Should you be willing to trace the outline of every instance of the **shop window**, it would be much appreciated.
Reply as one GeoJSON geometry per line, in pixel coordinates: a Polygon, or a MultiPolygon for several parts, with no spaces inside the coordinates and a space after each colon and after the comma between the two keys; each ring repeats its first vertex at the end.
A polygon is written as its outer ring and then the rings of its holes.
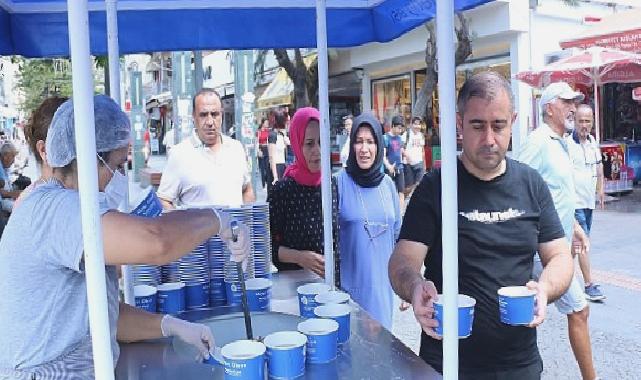
{"type": "Polygon", "coordinates": [[[410,74],[389,78],[372,80],[372,106],[374,113],[384,125],[385,130],[388,130],[389,124],[393,116],[398,115],[402,115],[407,125],[411,119],[411,112],[412,106],[410,88],[410,74]]]}

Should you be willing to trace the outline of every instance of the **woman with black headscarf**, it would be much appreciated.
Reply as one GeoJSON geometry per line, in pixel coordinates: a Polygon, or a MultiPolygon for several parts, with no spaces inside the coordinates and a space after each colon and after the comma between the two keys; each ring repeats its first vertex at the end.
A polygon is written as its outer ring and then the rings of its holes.
{"type": "Polygon", "coordinates": [[[398,194],[393,180],[380,170],[383,163],[383,143],[382,126],[372,114],[363,114],[356,118],[350,134],[350,144],[347,165],[337,176],[339,199],[339,223],[341,254],[340,270],[341,276],[341,285],[359,305],[387,329],[391,331],[393,308],[393,292],[388,276],[388,264],[401,224],[398,194]]]}

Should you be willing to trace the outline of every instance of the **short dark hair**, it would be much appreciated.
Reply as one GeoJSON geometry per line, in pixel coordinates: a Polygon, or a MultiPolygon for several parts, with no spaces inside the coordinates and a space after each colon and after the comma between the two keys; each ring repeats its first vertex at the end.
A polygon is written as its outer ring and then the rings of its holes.
{"type": "Polygon", "coordinates": [[[221,103],[221,107],[222,105],[222,99],[220,95],[215,89],[211,88],[202,88],[193,96],[192,101],[192,112],[195,112],[195,106],[197,97],[208,94],[213,94],[218,97],[218,98],[221,103]]]}
{"type": "Polygon", "coordinates": [[[412,123],[416,122],[417,121],[422,122],[422,118],[417,116],[414,116],[412,119],[412,123]]]}
{"type": "Polygon", "coordinates": [[[459,92],[457,102],[457,112],[463,114],[470,99],[474,97],[490,101],[495,99],[501,89],[507,94],[510,104],[510,111],[514,114],[514,99],[510,84],[502,75],[494,71],[482,71],[467,79],[459,92]]]}
{"type": "Polygon", "coordinates": [[[274,128],[282,129],[286,128],[288,113],[286,109],[284,108],[278,108],[273,111],[274,121],[274,128]]]}
{"type": "Polygon", "coordinates": [[[38,153],[36,145],[38,141],[46,141],[48,130],[56,110],[69,98],[63,97],[57,97],[53,96],[45,99],[32,113],[24,129],[25,138],[30,149],[38,163],[42,163],[42,159],[38,153]]]}

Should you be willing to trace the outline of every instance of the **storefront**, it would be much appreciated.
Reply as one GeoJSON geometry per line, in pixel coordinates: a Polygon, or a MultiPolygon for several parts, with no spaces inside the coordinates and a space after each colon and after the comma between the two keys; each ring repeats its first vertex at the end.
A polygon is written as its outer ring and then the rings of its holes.
{"type": "MultiPolygon", "coordinates": [[[[603,100],[601,108],[601,131],[602,151],[607,192],[617,192],[628,191],[632,189],[632,181],[637,182],[641,181],[641,95],[641,82],[604,84],[600,89],[600,95],[603,100]]],[[[573,38],[560,42],[563,48],[578,48],[583,49],[593,46],[598,46],[641,54],[641,9],[632,9],[604,18],[573,38]]],[[[591,90],[582,91],[590,97],[585,101],[593,104],[591,90]]]]}

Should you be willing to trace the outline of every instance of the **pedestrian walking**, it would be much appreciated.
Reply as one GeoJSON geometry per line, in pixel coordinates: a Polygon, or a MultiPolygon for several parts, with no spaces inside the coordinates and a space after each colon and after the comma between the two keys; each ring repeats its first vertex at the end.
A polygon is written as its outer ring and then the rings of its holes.
{"type": "Polygon", "coordinates": [[[353,115],[348,115],[343,118],[343,133],[345,137],[345,140],[341,148],[340,153],[340,159],[341,165],[344,169],[347,165],[347,161],[349,156],[350,146],[350,139],[353,122],[353,115]]]}
{"type": "Polygon", "coordinates": [[[405,146],[405,156],[407,165],[405,167],[405,199],[409,198],[416,185],[421,181],[426,169],[424,149],[426,143],[422,128],[421,118],[415,116],[412,120],[412,124],[406,133],[405,146]]]}
{"type": "Polygon", "coordinates": [[[287,167],[287,151],[290,141],[286,131],[288,114],[285,109],[279,109],[274,112],[274,125],[268,137],[268,154],[270,166],[270,180],[268,183],[268,192],[277,181],[283,178],[284,173],[287,167]]]}
{"type": "Polygon", "coordinates": [[[245,151],[241,143],[225,135],[222,130],[222,121],[223,113],[220,95],[213,89],[203,88],[193,97],[193,108],[194,130],[190,136],[172,148],[162,175],[158,191],[158,195],[166,209],[172,209],[179,205],[194,206],[216,206],[239,207],[244,203],[254,202],[255,197],[251,182],[251,177],[245,151]]]}
{"type": "MultiPolygon", "coordinates": [[[[565,135],[574,129],[576,106],[585,97],[579,92],[575,92],[566,82],[555,82],[546,87],[541,95],[540,106],[542,117],[542,124],[529,135],[518,156],[518,160],[538,171],[548,186],[563,227],[567,245],[571,243],[579,249],[571,249],[572,254],[588,255],[589,242],[579,223],[575,220],[576,196],[572,164],[573,152],[565,135]]],[[[582,287],[575,275],[566,293],[554,303],[557,309],[568,317],[569,340],[583,378],[587,380],[592,380],[596,378],[593,362],[588,322],[589,310],[582,287]]],[[[534,274],[538,278],[542,268],[541,259],[535,257],[534,274]]],[[[570,268],[574,273],[574,264],[570,264],[570,268]]]]}
{"type": "MultiPolygon", "coordinates": [[[[541,379],[542,362],[537,346],[536,327],[545,321],[547,304],[565,292],[572,276],[570,253],[550,193],[540,175],[527,166],[506,157],[515,118],[514,103],[509,83],[497,72],[481,72],[468,79],[459,92],[457,104],[457,127],[462,136],[463,150],[458,161],[458,291],[476,300],[471,336],[459,341],[459,379],[517,379],[522,380],[541,379]],[[524,285],[535,291],[537,305],[534,317],[529,326],[514,326],[501,323],[499,315],[498,288],[524,285]],[[535,251],[541,254],[545,267],[538,282],[530,281],[535,251]]],[[[441,170],[437,169],[429,173],[417,187],[405,213],[399,239],[389,263],[389,274],[395,293],[412,304],[415,317],[422,327],[420,357],[437,370],[442,373],[443,344],[434,329],[438,324],[434,316],[434,302],[443,290],[442,260],[441,170]],[[425,274],[419,273],[424,263],[425,274]]]]}
{"type": "Polygon", "coordinates": [[[339,172],[336,178],[338,188],[340,244],[341,256],[340,265],[341,285],[351,296],[354,300],[385,328],[391,331],[394,299],[387,272],[390,257],[400,230],[401,218],[398,196],[394,182],[380,170],[383,163],[383,140],[382,127],[372,114],[362,114],[355,119],[355,127],[351,132],[347,167],[339,172]]]}
{"type": "Polygon", "coordinates": [[[384,153],[384,164],[388,175],[390,175],[394,181],[399,195],[399,206],[402,211],[404,207],[405,177],[404,175],[403,160],[405,147],[402,135],[404,127],[403,118],[397,115],[392,118],[392,124],[390,132],[385,136],[384,153]]]}
{"type": "MultiPolygon", "coordinates": [[[[604,186],[603,166],[601,160],[600,150],[595,140],[591,135],[594,124],[594,116],[591,107],[586,104],[582,104],[577,107],[576,118],[576,128],[572,136],[573,147],[576,152],[573,157],[573,170],[577,201],[575,213],[575,218],[589,237],[592,225],[593,212],[596,207],[597,199],[601,208],[603,208],[605,199],[604,186]]],[[[599,285],[593,282],[591,274],[589,255],[585,252],[578,255],[579,265],[584,281],[584,289],[586,298],[591,301],[600,301],[606,298],[599,285]]]]}
{"type": "Polygon", "coordinates": [[[270,132],[269,127],[269,120],[266,118],[262,118],[259,129],[257,132],[257,138],[258,150],[257,150],[259,169],[260,170],[262,187],[264,188],[269,183],[270,179],[269,173],[270,169],[269,159],[268,140],[270,132]]]}

